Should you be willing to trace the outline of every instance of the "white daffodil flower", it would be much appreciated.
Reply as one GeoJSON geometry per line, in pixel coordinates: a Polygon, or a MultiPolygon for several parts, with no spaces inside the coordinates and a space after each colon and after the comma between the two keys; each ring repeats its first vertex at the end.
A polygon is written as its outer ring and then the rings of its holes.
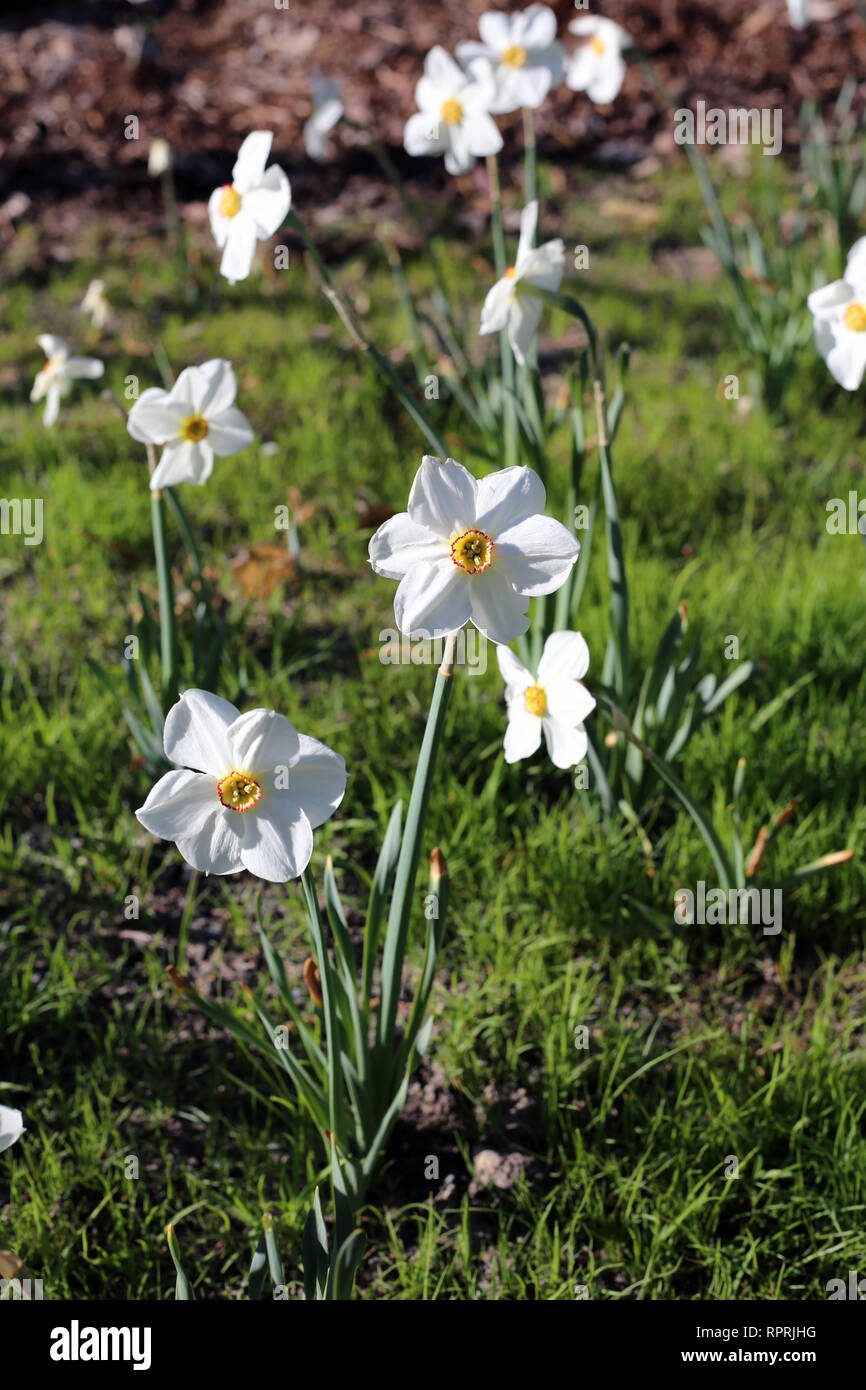
{"type": "Polygon", "coordinates": [[[495,89],[490,63],[473,62],[471,76],[464,72],[442,47],[436,46],[426,55],[423,76],[416,86],[415,99],[420,111],[409,118],[404,129],[404,148],[412,156],[444,153],[446,170],[452,174],[460,174],[471,168],[475,158],[497,153],[502,148],[502,138],[489,112],[495,89]]]}
{"type": "Polygon", "coordinates": [[[105,291],[104,281],[100,279],[95,279],[90,282],[78,310],[87,317],[96,329],[101,330],[105,325],[109,317],[110,307],[105,291]]]}
{"type": "Polygon", "coordinates": [[[411,489],[407,511],[388,519],[369,541],[369,559],[375,573],[400,581],[393,603],[398,627],[404,635],[421,635],[432,640],[460,630],[469,620],[491,640],[506,645],[528,629],[528,599],[560,589],[577,558],[580,542],[555,519],[542,515],[546,502],[545,489],[538,475],[528,467],[511,467],[476,480],[460,463],[425,455],[411,489]]]}
{"type": "Polygon", "coordinates": [[[505,328],[517,363],[524,364],[535,341],[544,301],[529,293],[520,292],[527,284],[554,291],[558,290],[564,273],[565,257],[564,242],[560,239],[552,240],[537,248],[533,246],[538,216],[538,203],[534,200],[526,206],[521,216],[519,244],[515,264],[507,268],[505,274],[488,292],[482,311],[480,333],[485,335],[505,328]]]}
{"type": "Polygon", "coordinates": [[[597,704],[581,682],[589,667],[589,650],[581,633],[561,631],[552,634],[546,641],[536,677],[527,670],[509,648],[499,646],[497,655],[500,671],[506,683],[505,695],[508,713],[508,725],[504,741],[505,761],[512,763],[530,756],[539,748],[543,734],[551,761],[559,768],[566,769],[580,763],[586,755],[588,742],[584,722],[597,704]]]}
{"type": "Polygon", "coordinates": [[[836,381],[846,390],[853,391],[859,387],[866,370],[866,236],[856,242],[849,253],[844,278],[811,293],[806,301],[813,316],[816,346],[836,381]]]}
{"type": "Polygon", "coordinates": [[[573,54],[566,73],[566,85],[574,91],[586,91],[590,99],[597,104],[610,103],[615,99],[624,81],[626,66],[621,50],[630,46],[632,41],[628,33],[613,21],[599,16],[584,16],[573,21],[569,26],[570,32],[588,37],[588,41],[573,54]]]}
{"type": "Polygon", "coordinates": [[[0,1105],[0,1152],[14,1144],[21,1136],[24,1131],[23,1119],[21,1111],[0,1105]]]}
{"type": "Polygon", "coordinates": [[[163,775],[135,816],[151,833],[174,842],[185,860],[204,874],[226,875],[246,869],[261,879],[278,883],[297,878],[308,865],[313,849],[313,830],[327,820],[342,802],[347,780],[344,759],[316,740],[298,733],[288,719],[272,711],[259,708],[242,714],[229,702],[203,690],[190,689],[168,713],[164,729],[164,750],[169,760],[181,766],[163,775]]]}
{"type": "Polygon", "coordinates": [[[74,380],[81,379],[95,379],[103,376],[104,364],[101,360],[87,357],[71,357],[66,342],[51,334],[42,334],[37,340],[47,359],[35,378],[30,397],[31,402],[37,402],[44,398],[46,403],[43,418],[44,425],[51,427],[58,418],[61,399],[68,393],[74,380]]]}
{"type": "Polygon", "coordinates": [[[320,73],[314,72],[312,80],[312,90],[313,112],[303,128],[303,138],[306,151],[309,157],[319,162],[325,159],[327,150],[326,136],[338,124],[344,113],[344,107],[341,99],[339,83],[334,79],[324,79],[320,73]]]}
{"type": "Polygon", "coordinates": [[[234,405],[237,389],[235,376],[230,363],[220,358],[182,370],[170,392],[156,387],[146,389],[130,410],[127,423],[128,432],[139,442],[165,446],[150,480],[151,491],[185,482],[202,485],[213,472],[214,457],[233,456],[253,441],[254,433],[245,416],[234,405]]]}
{"type": "Polygon", "coordinates": [[[265,169],[273,138],[270,131],[254,131],[242,142],[232,173],[232,182],[215,190],[209,200],[208,209],[212,231],[218,247],[224,249],[219,272],[232,284],[249,276],[255,252],[256,240],[266,240],[278,230],[290,208],[291,194],[289,182],[283,170],[276,164],[265,169]]]}
{"type": "Polygon", "coordinates": [[[150,177],[158,177],[172,169],[172,154],[170,144],[163,138],[157,138],[149,146],[147,172],[150,177]]]}
{"type": "Polygon", "coordinates": [[[511,16],[498,11],[485,13],[480,17],[478,26],[482,42],[466,41],[456,47],[457,58],[469,68],[475,59],[486,59],[492,66],[495,90],[490,110],[495,114],[504,114],[523,108],[538,108],[553,87],[562,80],[565,69],[565,51],[556,38],[557,21],[553,10],[543,4],[533,4],[526,10],[511,16]]]}

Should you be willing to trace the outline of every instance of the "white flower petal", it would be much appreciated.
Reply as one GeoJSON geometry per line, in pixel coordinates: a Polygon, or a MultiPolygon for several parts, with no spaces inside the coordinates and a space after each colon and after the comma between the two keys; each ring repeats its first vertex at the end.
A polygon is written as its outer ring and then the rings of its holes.
{"type": "Polygon", "coordinates": [[[63,339],[51,334],[42,334],[36,338],[47,359],[58,359],[65,360],[69,355],[69,348],[63,339]]]}
{"type": "Polygon", "coordinates": [[[545,644],[538,671],[539,684],[545,687],[554,681],[560,679],[580,681],[589,670],[590,656],[588,645],[580,632],[560,631],[550,635],[545,644]]]}
{"type": "Polygon", "coordinates": [[[205,483],[213,471],[213,451],[207,439],[195,442],[181,439],[168,442],[150,479],[150,491],[158,491],[165,487],[186,483],[201,485],[205,483]]]}
{"type": "Polygon", "coordinates": [[[70,357],[63,366],[66,373],[71,379],[98,379],[104,374],[104,364],[101,360],[85,357],[70,357]]]}
{"type": "Polygon", "coordinates": [[[471,605],[471,619],[475,626],[493,642],[508,645],[529,628],[529,620],[527,615],[528,601],[516,593],[505,568],[495,562],[491,568],[467,580],[471,605]]]}
{"type": "Polygon", "coordinates": [[[241,146],[232,173],[233,184],[242,195],[262,182],[274,135],[268,131],[255,131],[246,137],[241,146]]]}
{"type": "Polygon", "coordinates": [[[291,193],[289,181],[283,170],[278,165],[273,165],[267,171],[260,185],[244,195],[242,211],[253,220],[257,238],[263,240],[272,236],[282,225],[291,205],[291,193]]]}
{"type": "Polygon", "coordinates": [[[345,793],[347,779],[346,764],[341,756],[316,739],[299,734],[300,750],[289,771],[289,794],[301,805],[314,830],[330,818],[342,801],[345,793]]]}
{"type": "Polygon", "coordinates": [[[506,324],[513,293],[513,281],[504,277],[492,286],[487,295],[482,309],[481,320],[479,331],[482,335],[501,330],[506,324]]]}
{"type": "Polygon", "coordinates": [[[836,331],[836,342],[826,357],[827,365],[831,373],[843,388],[850,391],[856,390],[860,385],[866,370],[866,332],[855,333],[843,328],[836,331]]]}
{"type": "Polygon", "coordinates": [[[845,280],[857,293],[858,297],[866,291],[866,236],[858,239],[850,249],[846,264],[845,275],[845,280]]]}
{"type": "Polygon", "coordinates": [[[435,88],[448,94],[456,94],[466,82],[465,74],[442,46],[437,45],[427,53],[424,66],[424,75],[435,88]]]}
{"type": "Polygon", "coordinates": [[[531,516],[513,525],[496,539],[496,559],[507,568],[510,580],[518,592],[527,596],[538,596],[555,592],[565,581],[579,554],[579,542],[562,524],[552,518],[544,516],[531,516]]]}
{"type": "Polygon", "coordinates": [[[426,527],[412,520],[407,511],[390,518],[380,526],[369,542],[368,552],[371,565],[376,573],[391,578],[401,579],[415,565],[435,562],[450,553],[446,542],[441,535],[435,535],[426,527]]]}
{"type": "Polygon", "coordinates": [[[223,359],[212,359],[200,365],[188,368],[180,375],[184,377],[192,412],[209,420],[234,404],[237,390],[235,374],[230,363],[223,359]]]}
{"type": "Polygon", "coordinates": [[[562,769],[567,769],[583,761],[587,752],[588,740],[585,730],[581,727],[574,728],[553,718],[545,717],[541,720],[549,756],[554,765],[562,769]]]}
{"type": "Polygon", "coordinates": [[[545,48],[555,41],[557,29],[557,20],[554,11],[544,4],[532,4],[526,10],[514,15],[511,28],[511,42],[527,49],[545,48]]]}
{"type": "Polygon", "coordinates": [[[299,877],[309,864],[313,848],[312,828],[303,810],[286,797],[279,796],[270,798],[252,813],[244,813],[241,818],[248,822],[241,851],[242,866],[258,877],[268,882],[284,882],[299,877]]]}
{"type": "Polygon", "coordinates": [[[544,511],[546,504],[546,493],[540,477],[531,468],[524,466],[513,466],[487,475],[476,483],[476,527],[494,539],[496,545],[498,535],[528,517],[544,511]]]}
{"type": "Polygon", "coordinates": [[[169,393],[161,388],[147,388],[130,409],[127,424],[128,431],[133,438],[142,443],[163,444],[178,437],[183,421],[190,412],[188,407],[171,400],[169,393]]]}
{"type": "Polygon", "coordinates": [[[8,1148],[19,1139],[25,1131],[22,1112],[13,1108],[0,1105],[0,1153],[8,1148]]]}
{"type": "Polygon", "coordinates": [[[226,186],[224,185],[215,189],[210,196],[208,203],[208,214],[212,232],[218,248],[222,248],[225,244],[230,228],[232,219],[223,216],[220,211],[226,186]]]}
{"type": "Polygon", "coordinates": [[[249,813],[240,813],[224,807],[217,798],[215,807],[203,824],[194,832],[182,834],[175,839],[176,847],[186,861],[201,872],[221,876],[242,871],[243,867],[242,848],[249,831],[249,813]]]}
{"type": "Polygon", "coordinates": [[[499,669],[508,690],[514,692],[523,691],[530,685],[534,683],[532,675],[509,647],[502,645],[497,645],[496,652],[499,669]]]}
{"type": "Polygon", "coordinates": [[[518,268],[534,248],[539,208],[538,200],[535,199],[526,204],[521,214],[520,223],[520,232],[516,264],[518,268]]]}
{"type": "Polygon", "coordinates": [[[438,121],[428,112],[422,110],[409,118],[404,128],[403,142],[407,153],[413,156],[429,155],[439,153],[445,148],[445,140],[443,130],[438,121]]]}
{"type": "Polygon", "coordinates": [[[238,715],[228,727],[225,734],[230,748],[229,769],[246,772],[258,779],[263,779],[263,791],[273,790],[276,781],[275,770],[287,769],[300,752],[299,735],[290,721],[274,711],[258,708],[238,715]]]}
{"type": "Polygon", "coordinates": [[[484,157],[497,153],[502,149],[503,139],[495,122],[487,111],[467,111],[462,128],[465,132],[467,146],[471,154],[478,157],[484,157]]]}
{"type": "Polygon", "coordinates": [[[497,53],[501,53],[512,44],[511,32],[511,19],[505,14],[498,11],[490,11],[481,15],[478,24],[479,33],[485,45],[497,53]]]}
{"type": "Polygon", "coordinates": [[[510,305],[507,325],[508,339],[516,360],[520,365],[524,365],[531,354],[536,343],[538,328],[543,306],[538,298],[515,296],[510,305]]]}
{"type": "Polygon", "coordinates": [[[43,424],[48,427],[52,426],[57,420],[59,413],[62,393],[59,387],[55,384],[51,384],[47,387],[46,396],[46,403],[43,415],[43,424]]]}
{"type": "Polygon", "coordinates": [[[509,708],[508,721],[504,742],[504,754],[506,762],[510,764],[530,756],[536,752],[541,743],[542,731],[542,722],[540,718],[528,712],[520,699],[509,708]]]}
{"type": "Polygon", "coordinates": [[[580,681],[559,677],[545,684],[539,672],[539,683],[545,690],[548,713],[553,720],[575,727],[585,721],[596,707],[596,701],[580,681]]]}
{"type": "Polygon", "coordinates": [[[252,217],[247,215],[242,208],[231,220],[220,265],[220,273],[233,284],[243,280],[248,276],[254,260],[256,244],[256,225],[252,217]]]}
{"type": "Polygon", "coordinates": [[[810,293],[807,299],[807,305],[811,313],[817,318],[838,318],[840,310],[852,300],[852,290],[850,284],[845,280],[837,280],[810,293]]]}
{"type": "Polygon", "coordinates": [[[193,688],[186,691],[167,714],[164,732],[164,748],[166,756],[171,762],[222,778],[231,770],[231,744],[227,732],[239,713],[237,708],[226,700],[200,689],[193,688]]]}
{"type": "Polygon", "coordinates": [[[618,50],[608,56],[606,54],[604,61],[599,63],[592,81],[587,86],[587,94],[594,103],[603,105],[613,102],[622,87],[626,72],[625,62],[618,50]]]}
{"type": "Polygon", "coordinates": [[[207,440],[213,451],[219,457],[232,456],[248,446],[254,440],[254,433],[248,421],[239,409],[231,407],[220,412],[216,417],[209,420],[207,440]]]}
{"type": "Polygon", "coordinates": [[[455,534],[474,527],[476,513],[476,481],[464,467],[451,458],[443,462],[434,456],[425,455],[413,482],[407,506],[407,512],[412,521],[450,542],[455,534]]]}
{"type": "Polygon", "coordinates": [[[394,611],[399,630],[405,635],[414,635],[433,639],[457,631],[465,625],[470,616],[469,578],[449,557],[433,564],[418,565],[408,572],[401,580],[394,598],[394,611]]]}
{"type": "Polygon", "coordinates": [[[196,835],[205,828],[219,802],[216,777],[210,775],[185,769],[175,769],[162,776],[150,791],[143,806],[135,812],[136,817],[147,830],[161,838],[174,841],[179,837],[186,838],[196,835]]]}

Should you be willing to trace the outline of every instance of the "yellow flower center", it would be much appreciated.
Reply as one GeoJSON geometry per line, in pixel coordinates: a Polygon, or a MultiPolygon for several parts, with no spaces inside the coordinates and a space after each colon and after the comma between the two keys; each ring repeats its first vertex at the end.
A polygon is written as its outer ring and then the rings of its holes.
{"type": "Polygon", "coordinates": [[[519,68],[525,65],[527,58],[527,51],[524,46],[516,45],[512,45],[505,49],[501,56],[501,60],[504,65],[511,68],[519,68]]]}
{"type": "Polygon", "coordinates": [[[866,328],[866,306],[859,302],[855,301],[847,306],[843,316],[843,320],[846,326],[853,331],[858,332],[863,332],[866,328]]]}
{"type": "Polygon", "coordinates": [[[184,420],[181,429],[181,437],[190,442],[200,442],[208,435],[208,425],[206,420],[198,415],[194,415],[184,420]]]}
{"type": "Polygon", "coordinates": [[[455,98],[449,98],[442,104],[441,111],[441,117],[444,123],[448,125],[455,125],[461,123],[463,116],[463,109],[459,101],[455,98]]]}
{"type": "Polygon", "coordinates": [[[218,207],[219,214],[223,217],[228,218],[232,218],[239,212],[241,205],[241,196],[233,186],[228,184],[223,186],[220,201],[218,207]]]}
{"type": "Polygon", "coordinates": [[[516,273],[516,267],[512,265],[507,267],[504,273],[504,278],[509,279],[513,279],[516,273]]]}
{"type": "Polygon", "coordinates": [[[545,689],[537,685],[527,687],[524,693],[524,702],[527,712],[540,717],[545,715],[547,711],[547,702],[545,689]]]}
{"type": "Polygon", "coordinates": [[[590,47],[597,55],[602,56],[606,50],[605,42],[597,35],[590,40],[590,47]]]}
{"type": "Polygon", "coordinates": [[[465,532],[454,539],[451,545],[451,557],[454,564],[473,576],[489,568],[492,562],[494,550],[494,544],[491,538],[481,531],[472,529],[465,532]]]}
{"type": "Polygon", "coordinates": [[[242,813],[248,811],[260,801],[262,794],[261,786],[247,774],[236,771],[232,771],[218,783],[217,790],[220,802],[225,807],[242,813]]]}

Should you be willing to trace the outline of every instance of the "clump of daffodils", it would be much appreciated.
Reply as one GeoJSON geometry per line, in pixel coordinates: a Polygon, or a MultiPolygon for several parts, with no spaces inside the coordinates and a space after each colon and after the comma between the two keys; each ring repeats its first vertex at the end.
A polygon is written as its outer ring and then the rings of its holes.
{"type": "Polygon", "coordinates": [[[104,363],[96,358],[71,356],[69,347],[62,339],[50,334],[42,334],[37,340],[47,359],[35,378],[30,397],[32,403],[45,399],[43,422],[46,426],[52,426],[58,418],[61,400],[70,390],[75,380],[90,380],[100,378],[104,372],[104,363]]]}
{"type": "Polygon", "coordinates": [[[846,390],[853,391],[859,387],[866,370],[866,236],[856,241],[849,254],[843,278],[810,294],[807,303],[813,317],[816,346],[836,381],[846,390]]]}
{"type": "Polygon", "coordinates": [[[258,708],[243,714],[226,700],[200,689],[187,690],[169,712],[164,727],[164,748],[167,759],[178,765],[158,781],[135,816],[154,835],[173,841],[186,861],[202,873],[224,875],[247,870],[267,882],[285,882],[301,875],[311,860],[314,830],[331,816],[343,798],[347,781],[344,759],[321,743],[298,732],[287,718],[273,711],[258,708]]]}
{"type": "Polygon", "coordinates": [[[223,250],[220,273],[232,284],[248,277],[253,262],[257,240],[267,240],[280,227],[290,208],[291,194],[288,178],[278,164],[266,167],[273,137],[270,131],[254,131],[242,142],[232,173],[232,182],[215,190],[209,199],[208,208],[212,231],[218,247],[223,250]]]}
{"type": "Polygon", "coordinates": [[[170,392],[159,388],[145,389],[130,411],[127,424],[130,435],[140,442],[162,447],[162,454],[150,478],[150,486],[153,491],[181,483],[203,484],[212,474],[215,456],[223,457],[235,455],[253,441],[253,431],[246,418],[234,405],[237,389],[234,372],[229,361],[216,359],[182,370],[170,392]]]}
{"type": "Polygon", "coordinates": [[[501,646],[497,650],[498,665],[506,685],[505,696],[508,714],[508,725],[504,741],[505,762],[512,763],[528,757],[538,750],[543,735],[550,759],[558,768],[567,769],[580,763],[586,757],[588,742],[584,722],[596,706],[596,702],[581,682],[589,669],[589,649],[580,632],[560,631],[548,637],[535,676],[530,672],[509,649],[501,646]]]}
{"type": "Polygon", "coordinates": [[[425,455],[410,492],[407,511],[388,519],[369,542],[369,560],[376,573],[400,581],[393,605],[398,626],[403,635],[421,635],[432,640],[457,632],[470,621],[490,640],[507,645],[528,630],[528,598],[553,593],[564,584],[579,554],[579,541],[559,522],[543,514],[547,498],[540,477],[528,467],[510,467],[477,480],[460,463],[425,455]]]}
{"type": "Polygon", "coordinates": [[[505,328],[516,359],[520,364],[524,364],[535,342],[543,304],[541,299],[525,291],[532,285],[551,291],[558,291],[563,276],[565,261],[564,243],[561,239],[552,240],[535,249],[534,244],[538,213],[538,201],[531,201],[521,215],[519,243],[515,262],[488,292],[482,311],[480,333],[488,334],[505,328]]]}
{"type": "Polygon", "coordinates": [[[442,153],[447,171],[456,175],[470,170],[476,158],[496,154],[502,147],[502,138],[490,112],[495,93],[495,84],[490,64],[473,62],[471,73],[465,72],[442,47],[436,46],[426,56],[423,75],[416,86],[415,99],[420,110],[407,121],[404,131],[404,148],[412,156],[442,153]]]}
{"type": "Polygon", "coordinates": [[[504,114],[523,108],[537,109],[553,87],[561,81],[565,70],[565,51],[556,38],[557,19],[552,9],[541,4],[533,4],[526,10],[510,16],[498,11],[488,12],[481,16],[478,25],[481,41],[466,41],[456,47],[456,56],[470,71],[476,59],[489,64],[494,84],[490,112],[504,114]]]}

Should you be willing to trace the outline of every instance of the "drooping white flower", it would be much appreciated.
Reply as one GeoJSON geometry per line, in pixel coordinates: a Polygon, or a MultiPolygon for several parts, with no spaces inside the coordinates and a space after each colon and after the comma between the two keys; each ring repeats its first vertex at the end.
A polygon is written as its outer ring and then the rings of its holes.
{"type": "Polygon", "coordinates": [[[566,75],[566,85],[573,90],[586,91],[591,100],[599,105],[614,101],[625,78],[626,65],[622,55],[623,49],[629,47],[632,41],[628,33],[613,21],[599,16],[585,16],[572,21],[568,29],[575,34],[587,36],[589,41],[581,46],[572,56],[566,75]]]}
{"type": "Polygon", "coordinates": [[[273,138],[270,131],[256,131],[245,137],[232,172],[232,182],[213,191],[208,204],[211,227],[218,247],[224,248],[219,272],[232,283],[245,279],[251,270],[257,240],[266,240],[278,230],[290,208],[291,194],[289,182],[283,170],[276,164],[265,169],[273,138]]]}
{"type": "Polygon", "coordinates": [[[508,644],[528,629],[528,598],[555,592],[565,581],[578,556],[579,541],[555,519],[542,515],[546,502],[545,489],[538,475],[528,467],[510,467],[476,480],[460,463],[425,455],[411,488],[407,511],[388,519],[369,541],[369,559],[375,573],[400,580],[393,607],[401,633],[435,639],[457,631],[470,621],[493,642],[508,644]]]}
{"type": "Polygon", "coordinates": [[[338,123],[345,112],[340,93],[340,86],[336,79],[326,79],[318,72],[314,72],[312,80],[312,90],[313,112],[303,128],[303,138],[307,154],[316,161],[325,160],[327,148],[326,136],[338,123]]]}
{"type": "Polygon", "coordinates": [[[30,397],[31,402],[37,402],[44,398],[46,402],[42,422],[47,426],[52,426],[58,417],[61,399],[68,393],[74,380],[81,379],[95,379],[103,376],[104,364],[101,360],[87,357],[72,357],[66,343],[55,335],[43,334],[37,340],[47,359],[35,378],[30,397]]]}
{"type": "Polygon", "coordinates": [[[836,381],[846,390],[852,391],[858,388],[866,370],[866,236],[856,242],[849,253],[844,278],[811,293],[806,301],[813,316],[816,346],[836,381]]]}
{"type": "Polygon", "coordinates": [[[158,177],[172,169],[172,154],[170,145],[165,139],[160,137],[152,141],[149,148],[147,172],[150,177],[158,177]]]}
{"type": "Polygon", "coordinates": [[[597,704],[581,682],[589,667],[589,650],[581,633],[562,631],[552,634],[546,641],[536,677],[527,670],[510,649],[500,646],[497,651],[500,671],[506,683],[505,695],[508,713],[508,725],[504,742],[505,760],[510,763],[529,757],[539,748],[543,732],[549,756],[557,767],[565,769],[578,764],[586,755],[588,742],[584,722],[597,704]]]}
{"type": "Polygon", "coordinates": [[[101,330],[107,321],[110,311],[110,306],[105,291],[104,281],[100,279],[95,279],[90,282],[78,310],[87,317],[96,329],[101,330]]]}
{"type": "Polygon", "coordinates": [[[519,244],[515,264],[507,269],[504,275],[488,292],[482,311],[480,333],[487,334],[506,328],[512,349],[518,362],[524,364],[534,343],[543,306],[542,300],[524,290],[528,284],[553,291],[558,290],[563,276],[565,261],[564,242],[560,239],[552,240],[537,248],[533,246],[538,216],[538,203],[534,200],[526,206],[521,216],[519,244]]]}
{"type": "Polygon", "coordinates": [[[168,713],[164,729],[164,747],[167,758],[180,766],[159,779],[135,817],[156,836],[173,841],[187,863],[207,874],[226,875],[246,869],[261,879],[280,883],[299,876],[312,858],[313,829],[325,822],[342,802],[347,779],[344,759],[316,740],[298,733],[288,719],[272,711],[258,708],[242,714],[229,702],[203,690],[190,689],[168,713]]]}
{"type": "Polygon", "coordinates": [[[0,1152],[9,1147],[19,1139],[24,1131],[23,1119],[21,1111],[0,1105],[0,1152]]]}
{"type": "Polygon", "coordinates": [[[202,484],[212,475],[214,456],[225,457],[238,453],[253,440],[253,431],[246,418],[234,405],[237,388],[234,372],[229,361],[215,359],[182,371],[170,391],[159,388],[147,388],[130,410],[127,425],[130,435],[140,442],[164,446],[160,459],[150,479],[151,490],[186,482],[202,484]]]}
{"type": "Polygon", "coordinates": [[[498,11],[484,13],[480,18],[478,26],[482,42],[466,41],[456,47],[457,58],[469,68],[475,59],[486,59],[492,66],[495,90],[490,110],[496,114],[505,114],[524,107],[534,109],[540,106],[551,89],[562,80],[565,69],[565,51],[556,38],[556,15],[547,5],[533,4],[526,10],[510,16],[498,11]]]}
{"type": "Polygon", "coordinates": [[[475,158],[497,153],[502,148],[502,138],[489,112],[496,91],[490,63],[473,63],[472,75],[465,73],[442,47],[436,46],[427,54],[423,76],[416,86],[415,99],[420,111],[409,118],[404,129],[404,147],[411,156],[444,153],[446,170],[452,174],[460,174],[471,168],[475,158]]]}

